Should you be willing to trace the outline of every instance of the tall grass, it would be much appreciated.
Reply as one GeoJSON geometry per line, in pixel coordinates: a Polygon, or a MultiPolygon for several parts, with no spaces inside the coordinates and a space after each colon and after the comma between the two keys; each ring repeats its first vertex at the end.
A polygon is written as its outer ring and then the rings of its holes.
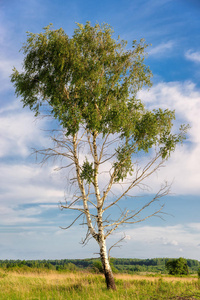
{"type": "Polygon", "coordinates": [[[135,277],[130,275],[125,277],[118,275],[116,278],[117,291],[115,292],[106,289],[104,278],[102,275],[81,272],[73,273],[60,273],[53,271],[37,273],[35,272],[31,272],[20,274],[13,271],[8,272],[0,271],[0,300],[62,300],[66,299],[73,300],[99,300],[114,299],[118,300],[128,299],[145,300],[152,299],[156,300],[161,299],[179,299],[178,297],[185,297],[185,299],[200,299],[200,280],[194,279],[187,280],[187,278],[179,279],[174,278],[174,281],[170,281],[166,278],[151,278],[140,276],[135,277]]]}

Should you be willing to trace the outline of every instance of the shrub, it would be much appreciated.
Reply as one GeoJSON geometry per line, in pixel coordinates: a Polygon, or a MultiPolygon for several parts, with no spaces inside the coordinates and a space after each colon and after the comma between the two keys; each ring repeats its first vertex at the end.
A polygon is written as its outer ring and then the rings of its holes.
{"type": "Polygon", "coordinates": [[[97,260],[93,262],[93,270],[98,273],[103,273],[103,269],[101,261],[97,260]]]}
{"type": "Polygon", "coordinates": [[[180,257],[179,259],[168,260],[166,263],[166,268],[168,271],[170,275],[187,275],[189,274],[188,267],[186,259],[180,257]]]}
{"type": "Polygon", "coordinates": [[[198,270],[198,277],[200,280],[200,267],[198,270]]]}

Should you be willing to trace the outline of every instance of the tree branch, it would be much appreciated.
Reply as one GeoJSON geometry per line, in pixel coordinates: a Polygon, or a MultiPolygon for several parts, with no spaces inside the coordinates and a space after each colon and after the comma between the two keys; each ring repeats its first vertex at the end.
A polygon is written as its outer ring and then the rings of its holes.
{"type": "Polygon", "coordinates": [[[83,212],[80,214],[79,215],[70,225],[66,227],[62,227],[60,226],[61,229],[65,229],[65,230],[70,228],[79,218],[80,216],[84,214],[84,212],[83,212]]]}

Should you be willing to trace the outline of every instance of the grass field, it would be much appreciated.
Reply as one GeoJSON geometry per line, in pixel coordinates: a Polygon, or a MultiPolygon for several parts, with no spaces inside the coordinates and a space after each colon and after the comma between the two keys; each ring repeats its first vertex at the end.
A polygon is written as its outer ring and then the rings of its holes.
{"type": "Polygon", "coordinates": [[[24,274],[12,271],[6,272],[2,270],[0,273],[0,300],[60,300],[64,299],[75,300],[85,300],[92,299],[90,300],[123,299],[145,299],[143,300],[153,299],[157,300],[164,299],[200,299],[200,279],[188,277],[187,278],[165,277],[153,277],[136,275],[116,274],[115,276],[117,288],[116,292],[106,289],[104,277],[101,275],[83,272],[69,273],[60,273],[55,271],[43,272],[24,272],[24,274]]]}

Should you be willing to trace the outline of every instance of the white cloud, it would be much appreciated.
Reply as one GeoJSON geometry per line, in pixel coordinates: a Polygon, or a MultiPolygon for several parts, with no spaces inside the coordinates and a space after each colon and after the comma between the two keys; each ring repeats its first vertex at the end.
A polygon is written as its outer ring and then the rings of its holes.
{"type": "Polygon", "coordinates": [[[40,125],[38,126],[32,113],[28,113],[24,111],[17,110],[18,106],[15,102],[13,104],[0,110],[0,139],[1,143],[0,152],[0,157],[9,156],[20,156],[24,157],[30,154],[31,148],[37,143],[38,146],[42,144],[45,147],[48,143],[49,139],[42,134],[39,126],[43,126],[45,122],[40,122],[40,125]]]}
{"type": "Polygon", "coordinates": [[[200,232],[200,223],[190,223],[189,225],[188,223],[188,228],[189,228],[195,231],[200,232]]]}
{"type": "MultiPolygon", "coordinates": [[[[10,206],[14,203],[16,207],[21,204],[28,203],[57,203],[64,199],[64,186],[63,179],[52,172],[52,164],[46,165],[42,168],[36,163],[35,156],[30,156],[32,146],[33,147],[47,147],[50,141],[48,135],[44,132],[39,129],[41,128],[46,128],[45,120],[40,120],[40,122],[36,122],[32,113],[20,108],[18,102],[15,101],[0,109],[0,156],[1,160],[0,165],[1,170],[0,175],[0,204],[2,214],[1,221],[5,224],[29,222],[37,222],[39,219],[28,214],[33,212],[30,210],[24,209],[25,212],[15,209],[10,206]],[[10,211],[6,212],[4,203],[6,202],[10,211]]],[[[45,209],[40,207],[40,210],[45,209]]]]}
{"type": "MultiPolygon", "coordinates": [[[[191,127],[189,131],[187,140],[190,144],[183,144],[183,146],[178,146],[175,152],[171,156],[166,164],[166,168],[159,171],[159,178],[162,182],[166,178],[170,183],[174,178],[173,188],[173,192],[180,194],[200,194],[200,187],[199,183],[200,173],[200,133],[200,90],[196,88],[194,84],[190,82],[179,83],[179,82],[171,82],[167,83],[160,83],[156,85],[149,91],[144,90],[139,93],[139,97],[143,100],[150,109],[157,108],[159,107],[165,109],[176,110],[176,128],[182,123],[189,124],[191,127]]],[[[153,180],[151,176],[151,186],[157,183],[158,179],[155,175],[153,180]]]]}
{"type": "Polygon", "coordinates": [[[24,226],[11,227],[1,230],[0,235],[1,259],[53,259],[58,258],[62,259],[67,257],[68,258],[87,258],[92,256],[97,258],[97,254],[93,254],[98,252],[98,247],[97,243],[93,240],[91,240],[87,247],[82,247],[80,244],[81,239],[85,236],[86,232],[86,228],[78,227],[76,226],[69,229],[71,230],[66,230],[58,229],[58,226],[37,226],[37,224],[31,224],[31,226],[24,226]]]}
{"type": "Polygon", "coordinates": [[[160,244],[167,245],[178,245],[182,240],[179,239],[182,237],[182,239],[185,232],[182,225],[177,225],[175,226],[158,227],[148,226],[143,226],[127,230],[126,229],[126,233],[131,237],[131,240],[138,241],[142,242],[143,241],[147,241],[145,242],[150,243],[159,242],[160,244]],[[177,238],[178,236],[178,240],[177,242],[177,238]]]}
{"type": "Polygon", "coordinates": [[[200,63],[200,52],[196,52],[191,50],[188,50],[185,54],[186,59],[190,60],[196,63],[200,63]]]}
{"type": "Polygon", "coordinates": [[[18,209],[17,207],[3,206],[1,204],[0,209],[0,225],[15,225],[27,223],[30,224],[39,222],[39,220],[37,217],[40,213],[41,215],[41,210],[38,208],[28,208],[18,209]]]}
{"type": "Polygon", "coordinates": [[[58,208],[58,205],[52,204],[43,204],[38,206],[45,209],[45,210],[54,209],[58,208]]]}
{"type": "Polygon", "coordinates": [[[15,203],[15,205],[26,203],[57,203],[63,200],[64,196],[64,184],[62,180],[58,183],[56,179],[50,174],[50,170],[48,166],[41,168],[37,164],[31,165],[14,164],[12,165],[2,164],[1,167],[0,179],[1,185],[0,201],[10,203],[15,203]]]}
{"type": "Polygon", "coordinates": [[[8,58],[0,53],[1,54],[0,65],[0,82],[1,80],[0,92],[4,92],[4,91],[13,89],[13,84],[11,83],[10,76],[12,73],[13,67],[15,67],[20,71],[22,67],[21,64],[22,58],[20,59],[12,59],[8,58]]]}
{"type": "Polygon", "coordinates": [[[0,60],[0,71],[1,77],[5,78],[9,78],[10,74],[11,75],[13,67],[16,66],[14,67],[20,66],[20,61],[16,59],[15,60],[11,60],[4,58],[0,60]]]}
{"type": "Polygon", "coordinates": [[[170,53],[173,48],[175,44],[175,42],[173,41],[169,41],[165,43],[162,43],[154,47],[150,48],[149,52],[148,53],[149,56],[159,56],[164,55],[169,53],[170,50],[170,53]]]}
{"type": "MultiPolygon", "coordinates": [[[[0,191],[0,224],[5,225],[41,223],[42,222],[42,218],[41,214],[49,209],[53,209],[58,212],[58,205],[60,201],[62,202],[64,198],[64,185],[62,181],[58,184],[57,179],[50,172],[51,168],[47,166],[41,169],[37,164],[30,165],[14,164],[10,165],[5,163],[1,165],[0,182],[1,182],[0,191]],[[24,204],[36,204],[33,206],[24,207],[24,204]],[[47,202],[47,205],[43,204],[47,202]]],[[[52,220],[48,220],[49,223],[52,220]]]]}
{"type": "MultiPolygon", "coordinates": [[[[200,230],[192,230],[193,226],[200,228],[200,223],[194,224],[186,224],[184,225],[178,224],[174,226],[145,226],[133,227],[124,231],[130,237],[126,244],[122,247],[126,247],[126,251],[127,257],[179,257],[181,252],[183,257],[190,258],[199,259],[199,250],[200,230]]],[[[116,249],[112,251],[114,256],[120,256],[120,250],[116,249]]],[[[118,233],[117,236],[121,237],[121,233],[118,233]]],[[[110,238],[113,239],[113,237],[110,238]]]]}
{"type": "Polygon", "coordinates": [[[178,246],[178,242],[176,240],[172,240],[168,241],[165,239],[163,242],[164,245],[171,245],[178,246]]]}

